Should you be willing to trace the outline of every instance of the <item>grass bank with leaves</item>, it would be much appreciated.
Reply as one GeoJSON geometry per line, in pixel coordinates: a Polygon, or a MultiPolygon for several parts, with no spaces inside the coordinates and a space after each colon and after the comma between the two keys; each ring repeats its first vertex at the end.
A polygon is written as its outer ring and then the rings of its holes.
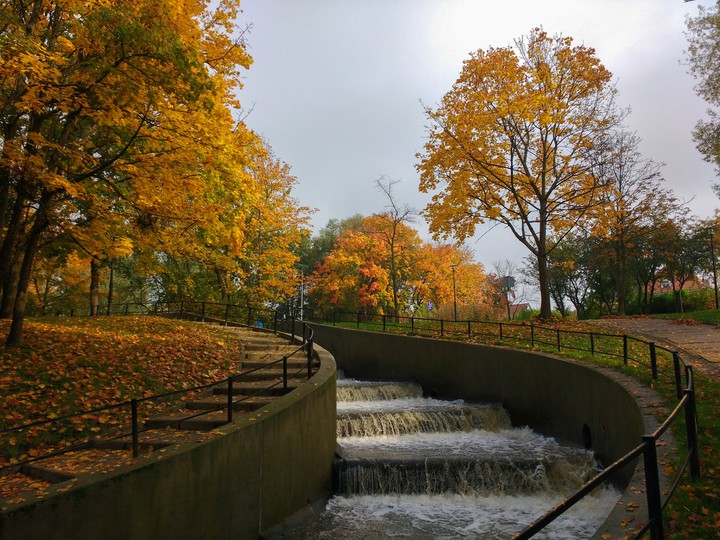
{"type": "MultiPolygon", "coordinates": [[[[237,367],[243,346],[231,330],[211,325],[144,316],[136,317],[56,318],[27,321],[23,345],[0,350],[0,409],[4,412],[0,422],[0,430],[43,420],[72,414],[128,400],[201,385],[224,378],[237,367]]],[[[115,410],[94,415],[91,423],[86,416],[56,424],[52,430],[30,428],[21,435],[8,434],[0,437],[0,466],[8,465],[25,457],[42,454],[59,444],[86,438],[103,429],[127,424],[127,415],[115,410]]],[[[0,336],[7,335],[9,321],[0,321],[0,336]]]]}

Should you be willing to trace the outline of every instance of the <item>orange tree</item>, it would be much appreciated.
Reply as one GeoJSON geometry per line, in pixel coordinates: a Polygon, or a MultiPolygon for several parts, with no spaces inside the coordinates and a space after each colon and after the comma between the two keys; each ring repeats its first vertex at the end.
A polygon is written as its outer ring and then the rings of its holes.
{"type": "MultiPolygon", "coordinates": [[[[239,105],[237,98],[241,70],[252,62],[232,23],[239,11],[239,0],[221,0],[211,5],[201,0],[111,0],[104,2],[32,0],[6,3],[0,12],[0,282],[4,317],[11,313],[13,320],[7,339],[9,345],[20,341],[32,267],[40,244],[93,221],[92,239],[96,242],[106,235],[102,225],[135,225],[144,232],[153,231],[170,243],[199,238],[195,231],[216,228],[220,217],[218,190],[233,182],[240,187],[247,181],[245,146],[236,142],[238,133],[248,133],[246,127],[235,122],[230,111],[239,105]]],[[[137,240],[128,233],[115,237],[127,248],[137,240]]],[[[97,246],[107,249],[103,240],[97,246]]]]}
{"type": "Polygon", "coordinates": [[[602,183],[593,173],[594,142],[618,121],[610,72],[601,65],[592,48],[573,46],[571,37],[551,36],[536,28],[526,38],[518,40],[514,49],[510,47],[476,51],[466,60],[459,78],[435,110],[427,108],[426,113],[432,122],[423,154],[418,154],[421,192],[435,192],[425,211],[432,232],[439,237],[453,236],[461,241],[473,235],[478,224],[488,221],[504,224],[521,243],[527,247],[537,260],[542,317],[550,318],[551,308],[548,281],[548,255],[556,245],[550,238],[561,240],[585,218],[589,208],[597,203],[602,183]]]}

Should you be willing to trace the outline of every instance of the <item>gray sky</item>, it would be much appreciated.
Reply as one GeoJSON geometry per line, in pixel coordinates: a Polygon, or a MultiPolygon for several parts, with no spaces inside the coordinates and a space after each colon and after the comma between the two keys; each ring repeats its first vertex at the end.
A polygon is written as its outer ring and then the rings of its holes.
{"type": "MultiPolygon", "coordinates": [[[[646,157],[666,164],[662,171],[668,185],[701,218],[709,217],[720,204],[710,187],[715,179],[713,167],[703,161],[692,140],[690,132],[698,119],[705,116],[706,105],[693,92],[694,82],[684,65],[685,15],[695,15],[699,4],[712,5],[709,0],[688,3],[678,0],[517,0],[513,2],[452,0],[244,0],[241,23],[253,25],[248,40],[253,61],[240,98],[245,109],[252,109],[246,123],[268,140],[278,157],[290,165],[299,182],[294,195],[305,205],[317,209],[312,221],[316,232],[332,218],[344,218],[357,213],[368,215],[382,210],[388,202],[373,184],[382,175],[402,182],[394,188],[397,201],[421,211],[428,197],[419,193],[415,154],[423,149],[426,122],[421,103],[434,106],[452,86],[471,50],[508,46],[535,27],[574,38],[575,43],[595,48],[598,58],[615,76],[621,105],[632,108],[626,123],[643,141],[640,149],[646,157]]],[[[506,230],[484,228],[468,245],[476,252],[476,259],[491,270],[493,262],[508,259],[518,262],[529,253],[506,230]]],[[[414,225],[426,236],[427,227],[420,216],[414,225]]]]}

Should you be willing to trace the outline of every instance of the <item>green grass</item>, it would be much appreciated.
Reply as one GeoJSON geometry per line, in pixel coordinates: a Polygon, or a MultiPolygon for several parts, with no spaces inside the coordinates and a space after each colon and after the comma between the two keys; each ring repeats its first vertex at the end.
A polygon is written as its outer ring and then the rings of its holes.
{"type": "Polygon", "coordinates": [[[651,317],[655,318],[677,320],[685,320],[696,321],[700,323],[711,324],[720,324],[720,310],[702,310],[700,311],[696,311],[681,313],[658,314],[651,317]]]}

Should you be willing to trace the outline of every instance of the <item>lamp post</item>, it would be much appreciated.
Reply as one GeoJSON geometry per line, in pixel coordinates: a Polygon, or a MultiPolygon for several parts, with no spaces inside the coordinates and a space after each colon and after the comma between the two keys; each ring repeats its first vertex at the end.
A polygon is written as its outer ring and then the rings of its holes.
{"type": "Polygon", "coordinates": [[[515,279],[511,276],[506,276],[502,278],[502,285],[505,292],[508,320],[512,320],[511,308],[510,304],[509,295],[509,291],[514,287],[515,283],[515,279]]]}
{"type": "Polygon", "coordinates": [[[718,294],[717,271],[716,260],[714,246],[714,237],[713,232],[714,231],[710,230],[710,248],[712,265],[713,275],[715,306],[716,310],[720,309],[720,304],[718,294]]]}
{"type": "Polygon", "coordinates": [[[452,264],[451,266],[452,270],[453,286],[453,294],[454,316],[454,322],[458,320],[457,310],[456,287],[456,280],[455,271],[457,264],[452,264]]]}

